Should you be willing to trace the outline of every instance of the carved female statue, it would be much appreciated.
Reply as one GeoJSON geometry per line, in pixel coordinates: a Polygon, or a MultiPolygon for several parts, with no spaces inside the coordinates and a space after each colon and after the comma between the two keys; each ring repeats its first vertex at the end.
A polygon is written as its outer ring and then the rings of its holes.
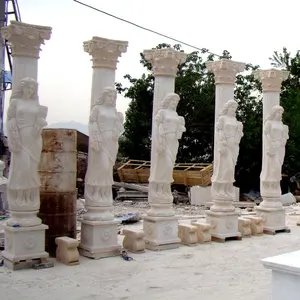
{"type": "Polygon", "coordinates": [[[85,181],[85,196],[87,203],[87,205],[96,206],[100,204],[108,206],[112,204],[113,167],[116,160],[118,149],[118,139],[124,130],[123,123],[123,114],[116,110],[117,91],[112,87],[106,87],[101,96],[93,107],[90,114],[89,123],[90,147],[89,151],[88,166],[85,181]]]}
{"type": "Polygon", "coordinates": [[[264,145],[263,158],[262,169],[261,173],[260,178],[262,182],[271,183],[277,183],[278,187],[281,180],[281,174],[285,153],[285,146],[287,141],[289,137],[289,133],[288,126],[282,123],[282,115],[284,110],[281,106],[277,105],[272,108],[270,113],[267,117],[264,122],[263,135],[264,133],[264,145]]]}
{"type": "Polygon", "coordinates": [[[8,200],[11,211],[19,210],[34,209],[39,210],[39,196],[40,180],[38,172],[38,166],[40,161],[42,146],[42,130],[47,124],[46,119],[48,108],[39,104],[37,91],[38,87],[38,83],[33,79],[27,77],[22,80],[16,92],[12,94],[7,114],[7,123],[8,141],[11,154],[11,161],[8,181],[7,185],[8,189],[8,200]]]}
{"type": "Polygon", "coordinates": [[[160,194],[170,195],[170,183],[173,182],[173,170],[176,159],[179,144],[178,140],[182,138],[182,133],[186,131],[184,118],[178,115],[176,111],[177,106],[180,99],[178,95],[174,93],[170,93],[165,96],[162,102],[161,106],[155,117],[155,123],[153,147],[155,147],[153,161],[151,162],[152,166],[151,174],[149,180],[150,183],[154,181],[157,185],[157,193],[160,194]]]}
{"type": "Polygon", "coordinates": [[[235,168],[239,152],[239,144],[241,139],[243,135],[243,124],[236,119],[237,102],[234,100],[230,100],[225,103],[223,108],[217,121],[216,128],[216,156],[214,159],[214,172],[212,178],[213,185],[216,182],[219,186],[219,190],[215,191],[223,197],[227,195],[232,199],[232,185],[235,180],[234,178],[235,168]]]}

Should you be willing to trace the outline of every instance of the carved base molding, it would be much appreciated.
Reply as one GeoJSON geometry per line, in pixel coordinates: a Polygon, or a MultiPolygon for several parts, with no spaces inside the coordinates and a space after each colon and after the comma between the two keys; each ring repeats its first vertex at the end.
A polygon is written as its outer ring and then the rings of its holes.
{"type": "Polygon", "coordinates": [[[262,218],[263,220],[263,229],[265,233],[271,233],[275,234],[278,231],[284,231],[289,229],[286,225],[285,214],[285,209],[283,208],[267,208],[258,206],[255,209],[257,216],[262,218]]]}
{"type": "MultiPolygon", "coordinates": [[[[18,265],[25,261],[32,261],[33,264],[35,259],[36,260],[49,257],[49,254],[45,250],[45,231],[49,226],[42,224],[41,225],[32,227],[16,227],[4,226],[5,238],[5,250],[1,254],[4,259],[4,263],[6,267],[14,270],[18,269],[18,265]]],[[[33,266],[27,263],[26,268],[30,268],[33,266]]]]}
{"type": "Polygon", "coordinates": [[[179,247],[180,241],[178,237],[178,217],[152,217],[146,216],[148,217],[144,217],[143,226],[145,237],[145,245],[146,249],[157,251],[162,250],[174,249],[179,247]]]}
{"type": "Polygon", "coordinates": [[[217,240],[224,241],[228,238],[235,238],[239,239],[241,238],[241,234],[238,230],[238,214],[236,211],[232,212],[214,212],[209,210],[207,211],[206,212],[206,217],[207,223],[211,224],[212,228],[211,229],[211,235],[213,240],[217,240]]]}
{"type": "Polygon", "coordinates": [[[119,221],[114,220],[108,221],[93,221],[81,220],[81,242],[79,246],[79,251],[80,255],[91,258],[95,259],[99,259],[107,257],[116,256],[120,254],[121,247],[118,243],[118,225],[119,221]]]}

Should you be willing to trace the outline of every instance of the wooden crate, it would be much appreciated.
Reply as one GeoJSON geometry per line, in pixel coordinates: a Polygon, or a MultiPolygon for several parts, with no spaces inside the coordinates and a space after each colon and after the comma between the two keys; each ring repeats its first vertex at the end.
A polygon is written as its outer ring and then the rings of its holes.
{"type": "MultiPolygon", "coordinates": [[[[211,178],[213,170],[213,165],[208,163],[176,163],[174,167],[173,174],[174,181],[173,184],[176,184],[188,186],[193,186],[197,185],[202,186],[207,186],[211,184],[211,178]]],[[[141,183],[147,183],[150,175],[150,161],[134,160],[130,160],[118,168],[118,173],[119,177],[122,182],[141,183]]]]}

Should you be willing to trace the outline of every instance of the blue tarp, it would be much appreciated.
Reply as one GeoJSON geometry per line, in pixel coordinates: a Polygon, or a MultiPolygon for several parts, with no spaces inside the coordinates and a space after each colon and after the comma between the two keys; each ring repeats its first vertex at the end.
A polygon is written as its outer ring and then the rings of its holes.
{"type": "Polygon", "coordinates": [[[12,75],[10,71],[2,71],[4,72],[3,76],[4,74],[4,83],[7,84],[12,84],[12,75]]]}

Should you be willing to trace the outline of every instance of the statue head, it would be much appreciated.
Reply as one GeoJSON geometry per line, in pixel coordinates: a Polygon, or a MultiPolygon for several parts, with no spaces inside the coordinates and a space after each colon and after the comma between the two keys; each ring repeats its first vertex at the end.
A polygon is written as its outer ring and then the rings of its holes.
{"type": "Polygon", "coordinates": [[[108,106],[116,107],[117,91],[112,87],[106,87],[103,92],[102,94],[98,99],[97,104],[108,106]]]}
{"type": "Polygon", "coordinates": [[[228,100],[225,104],[223,108],[220,113],[221,116],[235,116],[238,105],[236,101],[234,100],[228,100]]]}
{"type": "Polygon", "coordinates": [[[176,108],[180,99],[179,95],[175,93],[168,93],[163,99],[161,104],[161,108],[163,109],[167,109],[176,110],[176,108]]]}
{"type": "Polygon", "coordinates": [[[267,122],[269,120],[281,121],[282,119],[282,115],[284,111],[283,107],[280,106],[280,105],[276,105],[272,107],[271,111],[267,117],[266,116],[265,122],[267,122]]]}
{"type": "Polygon", "coordinates": [[[38,84],[36,80],[32,78],[28,77],[22,79],[16,91],[12,94],[11,99],[17,98],[27,100],[33,100],[38,101],[38,84]]]}

